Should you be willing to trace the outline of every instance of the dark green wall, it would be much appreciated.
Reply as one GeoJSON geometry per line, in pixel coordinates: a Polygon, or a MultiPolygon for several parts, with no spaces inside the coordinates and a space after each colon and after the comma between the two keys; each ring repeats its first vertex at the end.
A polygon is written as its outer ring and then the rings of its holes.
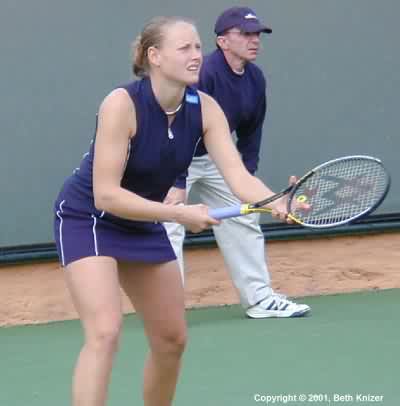
{"type": "Polygon", "coordinates": [[[0,246],[36,243],[52,241],[52,204],[62,182],[78,164],[93,134],[95,112],[102,98],[115,86],[130,79],[129,44],[139,32],[147,19],[155,15],[182,15],[194,18],[197,22],[206,53],[213,48],[213,25],[218,12],[234,4],[250,5],[273,29],[273,35],[264,38],[264,50],[259,58],[259,65],[265,69],[269,82],[269,110],[263,143],[262,164],[258,174],[276,189],[286,182],[288,174],[300,174],[311,166],[330,158],[355,153],[375,155],[382,158],[393,175],[393,188],[380,212],[400,211],[400,182],[397,177],[399,142],[397,118],[399,88],[400,56],[398,43],[400,2],[393,0],[281,0],[197,2],[179,1],[112,1],[0,0],[0,47],[1,51],[0,100],[0,246]]]}

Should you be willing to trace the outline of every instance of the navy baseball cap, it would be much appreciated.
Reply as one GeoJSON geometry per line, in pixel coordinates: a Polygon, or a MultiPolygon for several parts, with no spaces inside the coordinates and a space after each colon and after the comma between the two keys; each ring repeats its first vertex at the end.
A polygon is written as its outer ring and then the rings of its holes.
{"type": "Polygon", "coordinates": [[[221,35],[224,32],[232,28],[237,28],[243,32],[252,33],[264,32],[267,33],[272,33],[272,29],[266,26],[261,23],[256,15],[253,10],[247,7],[233,7],[224,11],[218,18],[216,22],[214,31],[217,35],[221,35]]]}

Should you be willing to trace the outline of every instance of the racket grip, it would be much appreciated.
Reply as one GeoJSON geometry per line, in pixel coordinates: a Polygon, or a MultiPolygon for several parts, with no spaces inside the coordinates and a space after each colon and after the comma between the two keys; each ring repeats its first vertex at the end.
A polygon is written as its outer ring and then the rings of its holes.
{"type": "Polygon", "coordinates": [[[226,218],[235,217],[242,215],[241,210],[241,205],[237,205],[235,206],[231,206],[220,208],[212,209],[209,211],[209,215],[214,218],[218,220],[221,220],[226,218]]]}

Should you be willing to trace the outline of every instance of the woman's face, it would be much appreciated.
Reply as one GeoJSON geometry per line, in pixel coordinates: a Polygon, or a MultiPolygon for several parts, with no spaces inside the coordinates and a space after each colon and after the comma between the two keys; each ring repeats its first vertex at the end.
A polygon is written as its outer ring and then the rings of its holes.
{"type": "Polygon", "coordinates": [[[165,27],[163,42],[159,48],[154,48],[154,52],[153,59],[155,64],[159,69],[160,73],[167,79],[181,83],[185,85],[191,85],[197,83],[199,79],[199,73],[202,61],[201,42],[196,29],[193,25],[186,22],[178,22],[166,28],[165,27]]]}

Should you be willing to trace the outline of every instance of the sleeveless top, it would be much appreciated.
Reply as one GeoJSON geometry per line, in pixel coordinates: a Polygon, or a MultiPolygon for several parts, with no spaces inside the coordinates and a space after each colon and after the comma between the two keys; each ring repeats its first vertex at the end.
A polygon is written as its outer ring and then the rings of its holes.
{"type": "MultiPolygon", "coordinates": [[[[174,184],[177,177],[189,167],[197,146],[203,135],[201,104],[197,90],[191,87],[186,87],[182,105],[169,128],[167,116],[155,98],[149,77],[122,86],[129,94],[135,106],[137,121],[137,130],[128,145],[124,171],[120,186],[149,200],[162,202],[168,191],[174,184]]],[[[91,143],[89,152],[85,154],[80,166],[66,181],[57,199],[56,206],[64,199],[64,206],[82,214],[89,214],[125,227],[151,231],[154,227],[155,222],[136,221],[124,219],[96,209],[94,203],[92,176],[95,136],[91,143]]]]}

